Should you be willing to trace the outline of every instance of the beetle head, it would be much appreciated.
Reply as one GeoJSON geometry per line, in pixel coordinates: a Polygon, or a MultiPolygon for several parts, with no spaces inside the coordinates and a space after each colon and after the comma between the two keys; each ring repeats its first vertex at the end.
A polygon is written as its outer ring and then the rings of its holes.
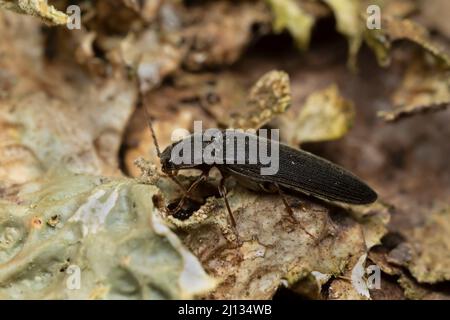
{"type": "Polygon", "coordinates": [[[168,146],[160,155],[161,168],[164,173],[170,175],[174,175],[174,174],[178,169],[177,165],[172,162],[171,157],[173,146],[168,146]]]}

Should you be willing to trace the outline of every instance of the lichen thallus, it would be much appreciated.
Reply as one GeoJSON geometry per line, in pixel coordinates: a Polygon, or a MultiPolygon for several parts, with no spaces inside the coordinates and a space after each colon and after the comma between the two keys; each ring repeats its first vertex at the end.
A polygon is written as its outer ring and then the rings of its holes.
{"type": "MultiPolygon", "coordinates": [[[[219,170],[222,176],[218,186],[219,193],[224,200],[232,225],[236,230],[236,223],[226,195],[225,179],[231,175],[242,185],[248,188],[273,193],[278,193],[282,200],[291,220],[295,221],[307,234],[314,238],[295,218],[292,209],[289,205],[283,190],[300,192],[323,200],[340,202],[350,204],[369,204],[377,200],[377,194],[365,183],[348,171],[322,158],[305,151],[295,149],[283,144],[251,134],[242,132],[238,134],[245,135],[246,142],[256,139],[258,143],[264,143],[268,146],[272,143],[276,143],[279,148],[279,168],[277,173],[273,175],[260,175],[261,164],[250,164],[226,163],[222,164],[192,163],[175,164],[171,159],[172,149],[179,144],[193,144],[194,133],[179,141],[174,143],[161,152],[156,137],[151,118],[144,104],[143,106],[157,153],[160,160],[163,172],[183,189],[184,194],[176,207],[170,214],[174,214],[180,210],[192,191],[203,181],[207,178],[211,169],[215,167],[219,170]],[[175,177],[180,169],[200,169],[203,173],[186,189],[175,177]]],[[[206,144],[202,144],[203,149],[206,144]]]]}

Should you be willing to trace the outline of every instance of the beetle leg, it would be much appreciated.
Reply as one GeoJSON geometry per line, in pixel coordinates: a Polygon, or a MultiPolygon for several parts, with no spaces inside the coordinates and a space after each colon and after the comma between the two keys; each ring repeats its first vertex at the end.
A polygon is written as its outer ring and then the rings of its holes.
{"type": "Polygon", "coordinates": [[[222,177],[222,179],[220,181],[218,189],[220,194],[224,200],[227,210],[229,214],[231,223],[234,229],[235,228],[236,230],[236,222],[233,215],[228,201],[226,195],[227,191],[225,185],[225,177],[222,177]]]}
{"type": "Polygon", "coordinates": [[[176,177],[178,171],[174,172],[169,173],[171,174],[168,173],[163,176],[170,178],[176,185],[178,185],[183,193],[183,197],[187,197],[190,198],[189,193],[188,195],[188,191],[186,188],[176,177]]]}
{"type": "Polygon", "coordinates": [[[176,178],[174,175],[168,175],[169,178],[179,186],[182,190],[184,194],[187,194],[187,190],[185,186],[177,179],[176,178]]]}
{"type": "Polygon", "coordinates": [[[189,197],[191,192],[204,180],[208,177],[209,173],[209,171],[203,171],[201,175],[195,180],[185,192],[182,198],[179,202],[176,208],[172,211],[172,215],[176,213],[181,209],[185,202],[186,198],[188,198],[189,197]]]}
{"type": "Polygon", "coordinates": [[[296,223],[298,223],[301,229],[311,237],[311,238],[316,239],[315,235],[314,237],[309,231],[308,233],[307,229],[296,219],[292,209],[287,201],[286,197],[277,183],[274,183],[274,187],[275,186],[277,190],[279,195],[281,198],[285,206],[286,210],[289,214],[291,219],[296,223]]]}

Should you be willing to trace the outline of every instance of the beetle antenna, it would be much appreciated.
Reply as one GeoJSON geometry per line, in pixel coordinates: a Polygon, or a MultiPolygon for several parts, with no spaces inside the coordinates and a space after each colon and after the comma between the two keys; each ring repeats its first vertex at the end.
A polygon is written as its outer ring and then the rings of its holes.
{"type": "Polygon", "coordinates": [[[142,107],[144,110],[147,122],[148,125],[151,132],[152,137],[157,153],[157,155],[160,159],[161,154],[158,142],[156,136],[153,126],[153,120],[150,114],[149,113],[147,108],[144,102],[144,97],[140,90],[139,91],[139,103],[142,107]]]}
{"type": "Polygon", "coordinates": [[[147,122],[151,132],[152,138],[154,142],[155,147],[157,152],[157,155],[160,159],[161,154],[158,142],[156,136],[153,126],[153,123],[152,118],[149,114],[147,108],[144,106],[145,111],[147,119],[147,122]]]}

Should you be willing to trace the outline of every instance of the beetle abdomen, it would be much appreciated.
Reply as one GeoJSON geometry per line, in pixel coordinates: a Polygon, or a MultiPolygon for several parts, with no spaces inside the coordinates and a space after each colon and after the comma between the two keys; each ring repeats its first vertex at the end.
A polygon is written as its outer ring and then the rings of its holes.
{"type": "Polygon", "coordinates": [[[261,164],[230,164],[225,167],[233,173],[245,176],[247,179],[251,179],[262,182],[273,182],[287,189],[295,190],[328,200],[337,201],[352,204],[368,204],[374,202],[377,198],[377,194],[365,183],[353,174],[339,166],[327,160],[307,152],[301,150],[297,150],[283,144],[279,144],[279,169],[274,175],[260,175],[261,164]]]}

